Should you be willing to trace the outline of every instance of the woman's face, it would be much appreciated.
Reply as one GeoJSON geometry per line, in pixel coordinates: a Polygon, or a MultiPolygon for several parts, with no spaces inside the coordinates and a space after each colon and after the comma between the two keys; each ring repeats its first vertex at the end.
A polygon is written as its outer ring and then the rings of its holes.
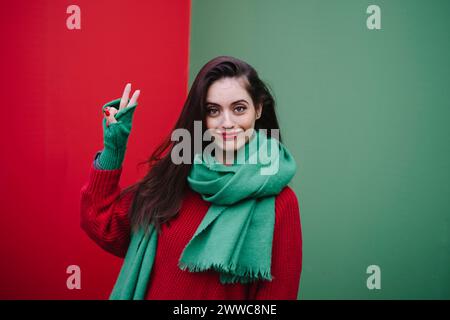
{"type": "Polygon", "coordinates": [[[242,147],[249,140],[249,136],[243,134],[246,130],[254,128],[256,119],[260,117],[262,110],[261,106],[255,107],[250,96],[246,90],[244,84],[244,78],[231,78],[229,77],[220,79],[212,83],[208,90],[206,100],[206,126],[215,138],[215,143],[217,147],[227,153],[232,151],[236,151],[242,147]]]}

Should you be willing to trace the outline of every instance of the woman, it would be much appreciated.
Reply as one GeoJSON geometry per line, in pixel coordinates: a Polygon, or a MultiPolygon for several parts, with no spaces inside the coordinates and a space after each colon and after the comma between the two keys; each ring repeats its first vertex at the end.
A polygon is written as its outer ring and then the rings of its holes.
{"type": "Polygon", "coordinates": [[[273,97],[254,69],[244,61],[228,56],[220,56],[210,61],[201,69],[192,85],[183,109],[171,135],[154,152],[148,160],[149,173],[139,182],[123,190],[118,186],[128,138],[139,93],[138,89],[129,100],[131,85],[127,84],[121,99],[116,99],[103,106],[104,149],[96,154],[88,181],[81,191],[81,226],[90,237],[105,250],[125,259],[109,299],[297,299],[302,263],[302,241],[298,202],[295,193],[287,185],[295,174],[297,164],[281,141],[273,97]],[[184,133],[194,138],[175,139],[184,133]]]}

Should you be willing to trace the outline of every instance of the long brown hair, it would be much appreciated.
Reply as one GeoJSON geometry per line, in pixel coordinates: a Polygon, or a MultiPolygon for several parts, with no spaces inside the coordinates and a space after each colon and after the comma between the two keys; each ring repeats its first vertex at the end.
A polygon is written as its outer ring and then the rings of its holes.
{"type": "MultiPolygon", "coordinates": [[[[179,142],[171,140],[170,133],[145,162],[149,165],[149,170],[145,177],[136,183],[121,191],[121,198],[130,192],[135,193],[128,213],[131,225],[135,229],[141,226],[145,227],[152,223],[159,232],[163,224],[168,222],[178,214],[187,185],[187,180],[193,161],[194,155],[192,151],[190,164],[173,164],[171,157],[171,152],[174,146],[179,142]]],[[[255,69],[244,61],[230,56],[219,56],[206,63],[199,72],[192,85],[178,120],[172,130],[183,128],[189,131],[190,135],[194,138],[194,121],[202,121],[203,134],[206,130],[205,120],[206,116],[205,103],[208,89],[215,80],[227,77],[243,77],[246,84],[246,89],[251,97],[255,106],[262,103],[262,112],[261,117],[255,121],[255,130],[262,129],[267,129],[268,136],[272,132],[268,129],[279,129],[278,122],[275,111],[275,102],[265,83],[260,79],[255,69]]],[[[194,139],[191,138],[191,150],[194,150],[194,139]]],[[[281,133],[276,137],[281,142],[281,133]]],[[[207,145],[203,142],[203,148],[207,145]]]]}

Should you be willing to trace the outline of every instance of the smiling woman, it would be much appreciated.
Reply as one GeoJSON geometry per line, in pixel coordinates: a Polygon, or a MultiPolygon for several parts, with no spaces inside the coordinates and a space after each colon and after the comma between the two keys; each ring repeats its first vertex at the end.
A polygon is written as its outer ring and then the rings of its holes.
{"type": "MultiPolygon", "coordinates": [[[[156,149],[148,160],[151,169],[141,181],[122,190],[119,185],[123,157],[134,111],[137,105],[138,91],[128,100],[131,88],[127,85],[121,99],[112,100],[102,108],[109,108],[104,120],[104,149],[96,155],[89,179],[81,192],[81,222],[83,228],[93,240],[106,250],[125,259],[110,299],[297,299],[302,263],[302,240],[298,201],[294,191],[288,185],[296,173],[297,166],[290,152],[282,142],[275,110],[275,101],[254,68],[244,61],[228,56],[221,56],[211,60],[199,71],[172,132],[180,130],[195,138],[196,122],[202,123],[202,133],[211,132],[215,149],[209,162],[198,161],[198,154],[189,152],[190,162],[175,163],[170,154],[183,142],[171,140],[171,135],[156,149]],[[227,155],[231,153],[247,161],[256,154],[266,152],[270,144],[271,158],[277,165],[277,172],[263,172],[271,165],[263,161],[238,163],[228,162],[227,155]]],[[[199,143],[204,152],[208,142],[190,139],[191,151],[199,143]]]]}
{"type": "Polygon", "coordinates": [[[218,147],[223,151],[216,154],[216,157],[219,162],[226,164],[230,156],[228,153],[235,152],[248,142],[250,136],[243,134],[247,131],[254,128],[256,120],[260,118],[263,104],[259,103],[255,106],[252,101],[252,99],[246,89],[246,78],[242,76],[241,77],[223,78],[216,81],[209,87],[207,95],[206,108],[206,125],[207,129],[211,130],[218,147]]]}

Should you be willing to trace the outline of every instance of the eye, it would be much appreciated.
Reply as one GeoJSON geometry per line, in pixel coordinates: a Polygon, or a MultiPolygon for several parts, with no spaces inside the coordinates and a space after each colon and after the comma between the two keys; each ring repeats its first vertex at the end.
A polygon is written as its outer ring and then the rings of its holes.
{"type": "Polygon", "coordinates": [[[237,106],[235,109],[236,111],[240,113],[244,112],[247,108],[245,106],[239,105],[241,106],[237,106]]]}
{"type": "Polygon", "coordinates": [[[206,111],[208,115],[212,116],[216,115],[216,112],[218,112],[217,108],[211,107],[207,107],[207,110],[206,111]]]}

